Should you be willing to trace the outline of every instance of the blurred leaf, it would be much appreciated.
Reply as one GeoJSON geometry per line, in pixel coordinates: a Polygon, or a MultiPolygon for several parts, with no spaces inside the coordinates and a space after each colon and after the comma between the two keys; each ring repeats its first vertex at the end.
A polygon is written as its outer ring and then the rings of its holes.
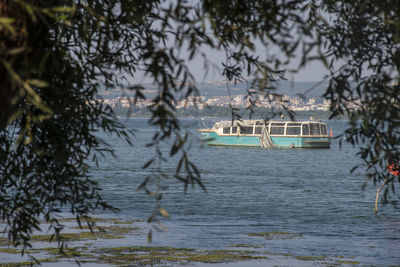
{"type": "Polygon", "coordinates": [[[27,80],[28,83],[32,86],[38,87],[41,88],[47,87],[50,85],[45,81],[37,79],[30,79],[32,80],[27,80]]]}
{"type": "Polygon", "coordinates": [[[166,218],[169,218],[170,217],[169,213],[164,209],[165,208],[159,207],[159,211],[162,216],[166,218]]]}

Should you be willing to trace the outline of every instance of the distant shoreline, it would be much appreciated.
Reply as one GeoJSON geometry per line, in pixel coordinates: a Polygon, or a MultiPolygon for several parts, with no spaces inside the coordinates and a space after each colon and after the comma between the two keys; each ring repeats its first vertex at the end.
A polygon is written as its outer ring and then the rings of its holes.
{"type": "MultiPolygon", "coordinates": [[[[177,109],[174,115],[179,118],[232,118],[232,109],[228,107],[211,106],[202,110],[194,108],[189,108],[177,109]]],[[[268,117],[268,119],[272,119],[271,117],[271,110],[265,108],[255,107],[252,114],[248,109],[240,109],[234,112],[239,115],[244,119],[250,118],[250,114],[252,119],[260,119],[268,117]]],[[[132,109],[126,108],[124,109],[114,109],[115,114],[120,117],[133,117],[146,118],[152,115],[150,111],[146,108],[134,108],[132,109]]],[[[313,111],[298,111],[294,113],[296,119],[300,119],[307,120],[311,117],[314,119],[328,120],[330,118],[331,112],[329,111],[311,110],[313,111]]],[[[347,118],[346,114],[338,117],[335,117],[335,119],[343,119],[347,118]]],[[[284,111],[285,119],[291,119],[284,111]]],[[[276,119],[280,117],[279,115],[276,115],[272,118],[276,119]]]]}

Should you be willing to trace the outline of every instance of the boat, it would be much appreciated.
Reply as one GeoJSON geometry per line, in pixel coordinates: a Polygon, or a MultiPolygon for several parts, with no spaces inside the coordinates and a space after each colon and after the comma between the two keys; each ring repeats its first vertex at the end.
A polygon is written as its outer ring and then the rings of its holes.
{"type": "Polygon", "coordinates": [[[216,146],[244,146],[248,147],[281,148],[330,148],[332,137],[332,129],[328,135],[326,124],[320,121],[311,120],[307,121],[275,121],[253,120],[235,120],[233,121],[220,121],[215,123],[212,128],[198,129],[202,141],[209,145],[216,146]]]}

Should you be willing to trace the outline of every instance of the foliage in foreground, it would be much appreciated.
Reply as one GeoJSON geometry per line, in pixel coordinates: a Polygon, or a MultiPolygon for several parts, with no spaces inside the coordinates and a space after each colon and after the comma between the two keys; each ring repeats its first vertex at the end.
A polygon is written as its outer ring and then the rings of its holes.
{"type": "MultiPolygon", "coordinates": [[[[226,56],[221,68],[226,80],[233,81],[249,77],[249,97],[254,103],[261,94],[270,99],[279,98],[270,81],[284,77],[296,55],[301,55],[297,70],[316,60],[322,62],[331,73],[329,86],[324,97],[331,100],[331,118],[348,113],[351,122],[344,135],[345,140],[360,147],[359,154],[364,161],[369,177],[375,182],[386,182],[384,201],[395,200],[394,188],[399,178],[387,173],[385,164],[399,161],[400,136],[399,131],[400,7],[397,1],[332,1],[328,0],[268,1],[239,1],[206,0],[193,3],[189,1],[158,1],[78,0],[74,1],[52,0],[5,0],[0,3],[0,213],[6,224],[5,231],[13,244],[29,248],[32,231],[39,228],[39,219],[43,217],[50,224],[57,240],[62,227],[57,220],[58,211],[68,209],[79,221],[98,208],[111,209],[102,199],[97,185],[88,174],[88,160],[96,161],[97,156],[110,151],[106,143],[94,134],[100,130],[123,137],[130,143],[132,134],[116,121],[113,112],[96,97],[100,84],[110,88],[122,87],[135,92],[137,98],[144,98],[139,77],[144,75],[152,80],[158,89],[158,95],[152,99],[150,124],[158,128],[151,144],[156,154],[144,167],[155,166],[160,172],[158,176],[145,177],[140,187],[157,201],[156,209],[148,222],[155,222],[158,215],[169,216],[160,205],[162,186],[168,177],[162,172],[163,163],[170,157],[176,157],[176,172],[173,178],[184,183],[185,189],[196,184],[202,186],[199,172],[187,156],[187,133],[182,133],[173,103],[200,93],[188,66],[195,58],[202,58],[206,71],[214,71],[213,66],[204,50],[222,50],[226,56]],[[174,137],[169,153],[160,152],[160,143],[174,137]],[[349,109],[349,105],[359,105],[358,112],[349,109]]],[[[233,107],[232,118],[239,118],[233,107]]]]}

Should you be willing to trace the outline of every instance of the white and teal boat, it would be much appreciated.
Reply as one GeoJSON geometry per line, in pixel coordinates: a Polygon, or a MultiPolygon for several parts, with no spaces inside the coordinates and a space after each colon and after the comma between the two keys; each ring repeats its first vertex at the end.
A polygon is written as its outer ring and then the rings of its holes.
{"type": "Polygon", "coordinates": [[[319,121],[275,121],[253,120],[242,120],[238,121],[222,121],[215,123],[212,128],[203,129],[197,130],[200,132],[202,141],[209,145],[222,146],[236,146],[259,147],[272,147],[311,148],[329,148],[332,137],[332,132],[328,135],[326,124],[319,121]]]}

